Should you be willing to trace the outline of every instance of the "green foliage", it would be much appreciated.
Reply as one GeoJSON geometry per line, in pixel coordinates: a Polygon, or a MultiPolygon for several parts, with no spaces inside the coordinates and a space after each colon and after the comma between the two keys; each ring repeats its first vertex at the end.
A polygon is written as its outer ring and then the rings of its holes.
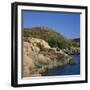
{"type": "Polygon", "coordinates": [[[44,40],[49,43],[50,46],[53,47],[62,48],[60,49],[66,48],[70,48],[72,46],[76,46],[77,47],[78,46],[79,48],[80,44],[74,41],[69,40],[65,39],[62,35],[52,30],[53,29],[39,27],[35,27],[35,28],[28,29],[24,29],[23,34],[24,37],[30,37],[39,38],[44,40]]]}

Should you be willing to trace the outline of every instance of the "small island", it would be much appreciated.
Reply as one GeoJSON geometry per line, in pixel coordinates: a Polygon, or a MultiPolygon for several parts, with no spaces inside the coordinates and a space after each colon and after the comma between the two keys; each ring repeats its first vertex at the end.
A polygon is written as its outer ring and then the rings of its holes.
{"type": "Polygon", "coordinates": [[[57,68],[55,67],[60,67],[70,64],[77,64],[78,62],[72,58],[72,55],[80,54],[80,38],[76,39],[68,39],[64,37],[64,36],[52,29],[48,27],[42,26],[43,27],[39,27],[25,28],[23,31],[23,39],[22,37],[23,45],[23,75],[21,76],[26,77],[28,77],[43,76],[46,71],[50,69],[57,68]]]}

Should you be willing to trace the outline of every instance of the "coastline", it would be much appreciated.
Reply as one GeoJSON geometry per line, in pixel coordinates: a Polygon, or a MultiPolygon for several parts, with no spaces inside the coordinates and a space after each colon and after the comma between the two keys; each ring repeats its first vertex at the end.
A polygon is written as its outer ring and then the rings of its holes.
{"type": "Polygon", "coordinates": [[[42,76],[43,73],[49,69],[52,69],[59,66],[63,66],[69,64],[76,64],[78,63],[74,60],[72,58],[69,54],[65,53],[62,49],[57,50],[57,48],[51,48],[46,41],[42,40],[43,39],[31,38],[26,38],[28,39],[24,39],[23,45],[24,45],[23,51],[25,52],[23,53],[24,55],[23,68],[24,66],[23,73],[23,77],[30,77],[34,76],[32,77],[38,76],[42,76]]]}
{"type": "Polygon", "coordinates": [[[77,57],[77,58],[73,60],[77,61],[77,63],[69,64],[61,66],[56,67],[51,69],[49,69],[42,74],[42,76],[56,76],[61,75],[59,76],[64,75],[80,75],[80,57],[79,59],[80,55],[78,54],[79,55],[76,54],[71,56],[74,57],[72,56],[77,57]],[[79,60],[76,60],[77,59],[79,60]]]}

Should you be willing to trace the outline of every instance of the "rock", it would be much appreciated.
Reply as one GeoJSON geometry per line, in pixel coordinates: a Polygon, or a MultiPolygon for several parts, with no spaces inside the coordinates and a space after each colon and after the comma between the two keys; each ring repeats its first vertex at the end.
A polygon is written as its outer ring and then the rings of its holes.
{"type": "Polygon", "coordinates": [[[62,50],[55,48],[51,48],[46,41],[45,41],[41,39],[33,38],[27,37],[29,38],[24,38],[23,43],[23,77],[38,76],[42,76],[43,72],[44,72],[48,69],[49,69],[60,66],[71,63],[72,62],[71,60],[72,58],[62,50]]]}
{"type": "Polygon", "coordinates": [[[62,51],[70,55],[76,54],[80,54],[80,47],[72,47],[69,49],[63,49],[62,51]]]}
{"type": "Polygon", "coordinates": [[[79,63],[79,62],[72,59],[69,61],[69,64],[75,64],[79,63]]]}

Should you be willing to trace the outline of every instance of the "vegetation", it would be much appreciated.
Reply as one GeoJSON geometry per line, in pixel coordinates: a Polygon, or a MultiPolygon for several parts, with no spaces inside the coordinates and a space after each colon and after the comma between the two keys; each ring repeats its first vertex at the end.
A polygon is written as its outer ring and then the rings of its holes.
{"type": "Polygon", "coordinates": [[[23,37],[32,37],[42,39],[49,43],[50,46],[53,47],[64,49],[62,48],[66,49],[65,48],[75,47],[79,47],[80,45],[80,43],[73,40],[69,40],[65,38],[59,33],[58,33],[51,29],[47,27],[35,27],[28,29],[24,29],[23,35],[25,36],[23,37]]]}

